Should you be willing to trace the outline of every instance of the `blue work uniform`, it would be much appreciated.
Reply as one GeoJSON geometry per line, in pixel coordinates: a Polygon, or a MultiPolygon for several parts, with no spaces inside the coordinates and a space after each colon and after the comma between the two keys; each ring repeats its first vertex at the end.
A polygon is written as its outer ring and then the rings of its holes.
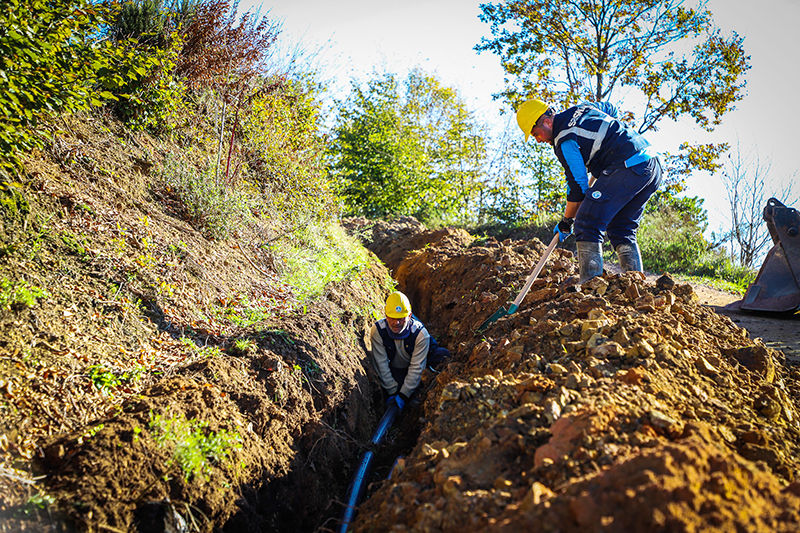
{"type": "Polygon", "coordinates": [[[607,233],[612,246],[636,243],[636,234],[647,200],[654,194],[661,182],[661,165],[655,151],[646,139],[616,119],[616,110],[613,105],[604,102],[595,104],[581,104],[554,115],[553,122],[554,151],[565,171],[567,182],[567,201],[582,202],[575,217],[574,232],[577,241],[603,243],[603,233],[607,233]],[[587,171],[597,179],[589,188],[587,171]]]}

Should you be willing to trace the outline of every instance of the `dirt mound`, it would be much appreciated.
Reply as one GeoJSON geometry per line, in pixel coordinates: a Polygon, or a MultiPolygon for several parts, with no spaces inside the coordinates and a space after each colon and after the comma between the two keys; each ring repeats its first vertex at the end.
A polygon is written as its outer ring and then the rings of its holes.
{"type": "Polygon", "coordinates": [[[467,243],[458,232],[428,232],[437,243],[416,249],[394,239],[413,228],[413,242],[427,242],[424,229],[404,221],[399,229],[375,225],[372,249],[382,258],[377,242],[392,241],[392,251],[403,250],[403,261],[391,266],[400,288],[410,296],[415,312],[430,324],[455,355],[425,399],[420,440],[362,507],[355,530],[413,530],[670,531],[796,531],[800,526],[797,504],[800,442],[797,373],[783,355],[701,302],[692,287],[665,275],[650,283],[637,273],[603,275],[579,287],[575,281],[576,265],[569,251],[556,250],[518,311],[475,336],[476,328],[499,307],[514,297],[545,247],[539,240],[467,243]]]}

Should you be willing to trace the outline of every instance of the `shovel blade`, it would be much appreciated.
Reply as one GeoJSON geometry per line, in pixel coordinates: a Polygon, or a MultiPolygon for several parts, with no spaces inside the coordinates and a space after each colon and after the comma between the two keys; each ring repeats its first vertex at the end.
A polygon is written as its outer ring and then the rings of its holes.
{"type": "Polygon", "coordinates": [[[494,322],[510,313],[505,307],[501,307],[486,320],[482,323],[476,331],[476,333],[482,333],[490,325],[494,322]]]}

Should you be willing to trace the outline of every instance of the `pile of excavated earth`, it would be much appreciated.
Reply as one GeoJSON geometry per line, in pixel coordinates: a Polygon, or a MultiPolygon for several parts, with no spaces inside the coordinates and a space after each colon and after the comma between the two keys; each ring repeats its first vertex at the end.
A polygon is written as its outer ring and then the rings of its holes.
{"type": "Polygon", "coordinates": [[[538,240],[477,240],[459,229],[429,230],[411,217],[390,223],[349,220],[353,232],[360,226],[368,247],[384,261],[422,319],[454,356],[440,374],[427,376],[422,405],[407,410],[401,416],[420,420],[420,436],[414,448],[396,461],[388,478],[372,485],[370,497],[360,506],[355,531],[442,531],[651,532],[655,531],[752,532],[800,531],[800,451],[798,370],[780,353],[701,303],[692,287],[665,274],[650,283],[640,273],[608,274],[579,286],[573,253],[557,247],[517,312],[496,321],[480,334],[475,332],[489,316],[515,296],[546,247],[538,240]]]}

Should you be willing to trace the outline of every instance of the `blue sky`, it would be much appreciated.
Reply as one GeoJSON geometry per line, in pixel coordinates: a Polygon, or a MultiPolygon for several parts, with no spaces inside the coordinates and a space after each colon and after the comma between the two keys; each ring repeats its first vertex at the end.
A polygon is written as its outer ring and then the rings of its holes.
{"type": "MultiPolygon", "coordinates": [[[[485,36],[489,36],[489,26],[478,20],[478,2],[459,0],[286,0],[274,4],[244,1],[239,9],[261,5],[261,12],[282,22],[282,36],[288,42],[301,43],[304,49],[320,52],[318,59],[324,66],[326,75],[339,81],[341,90],[347,90],[349,77],[371,72],[373,68],[401,73],[417,65],[437,74],[446,85],[457,88],[473,110],[493,124],[506,125],[509,117],[500,115],[500,103],[492,101],[491,94],[503,88],[503,73],[496,55],[486,53],[478,54],[472,48],[485,36]]],[[[661,132],[646,135],[659,150],[676,152],[679,142],[728,142],[750,156],[758,155],[762,164],[771,163],[768,187],[776,191],[797,179],[800,166],[794,132],[800,122],[800,107],[796,104],[800,78],[800,37],[795,25],[800,18],[800,0],[761,0],[757,3],[741,0],[711,0],[707,3],[717,25],[725,32],[735,31],[745,37],[745,49],[751,57],[752,68],[747,75],[747,96],[712,134],[702,132],[688,117],[671,124],[661,122],[661,132]]],[[[689,194],[705,198],[712,230],[718,230],[724,225],[728,207],[721,181],[717,177],[699,174],[691,178],[689,194]]],[[[800,187],[796,187],[794,196],[787,203],[800,208],[800,187]]]]}

